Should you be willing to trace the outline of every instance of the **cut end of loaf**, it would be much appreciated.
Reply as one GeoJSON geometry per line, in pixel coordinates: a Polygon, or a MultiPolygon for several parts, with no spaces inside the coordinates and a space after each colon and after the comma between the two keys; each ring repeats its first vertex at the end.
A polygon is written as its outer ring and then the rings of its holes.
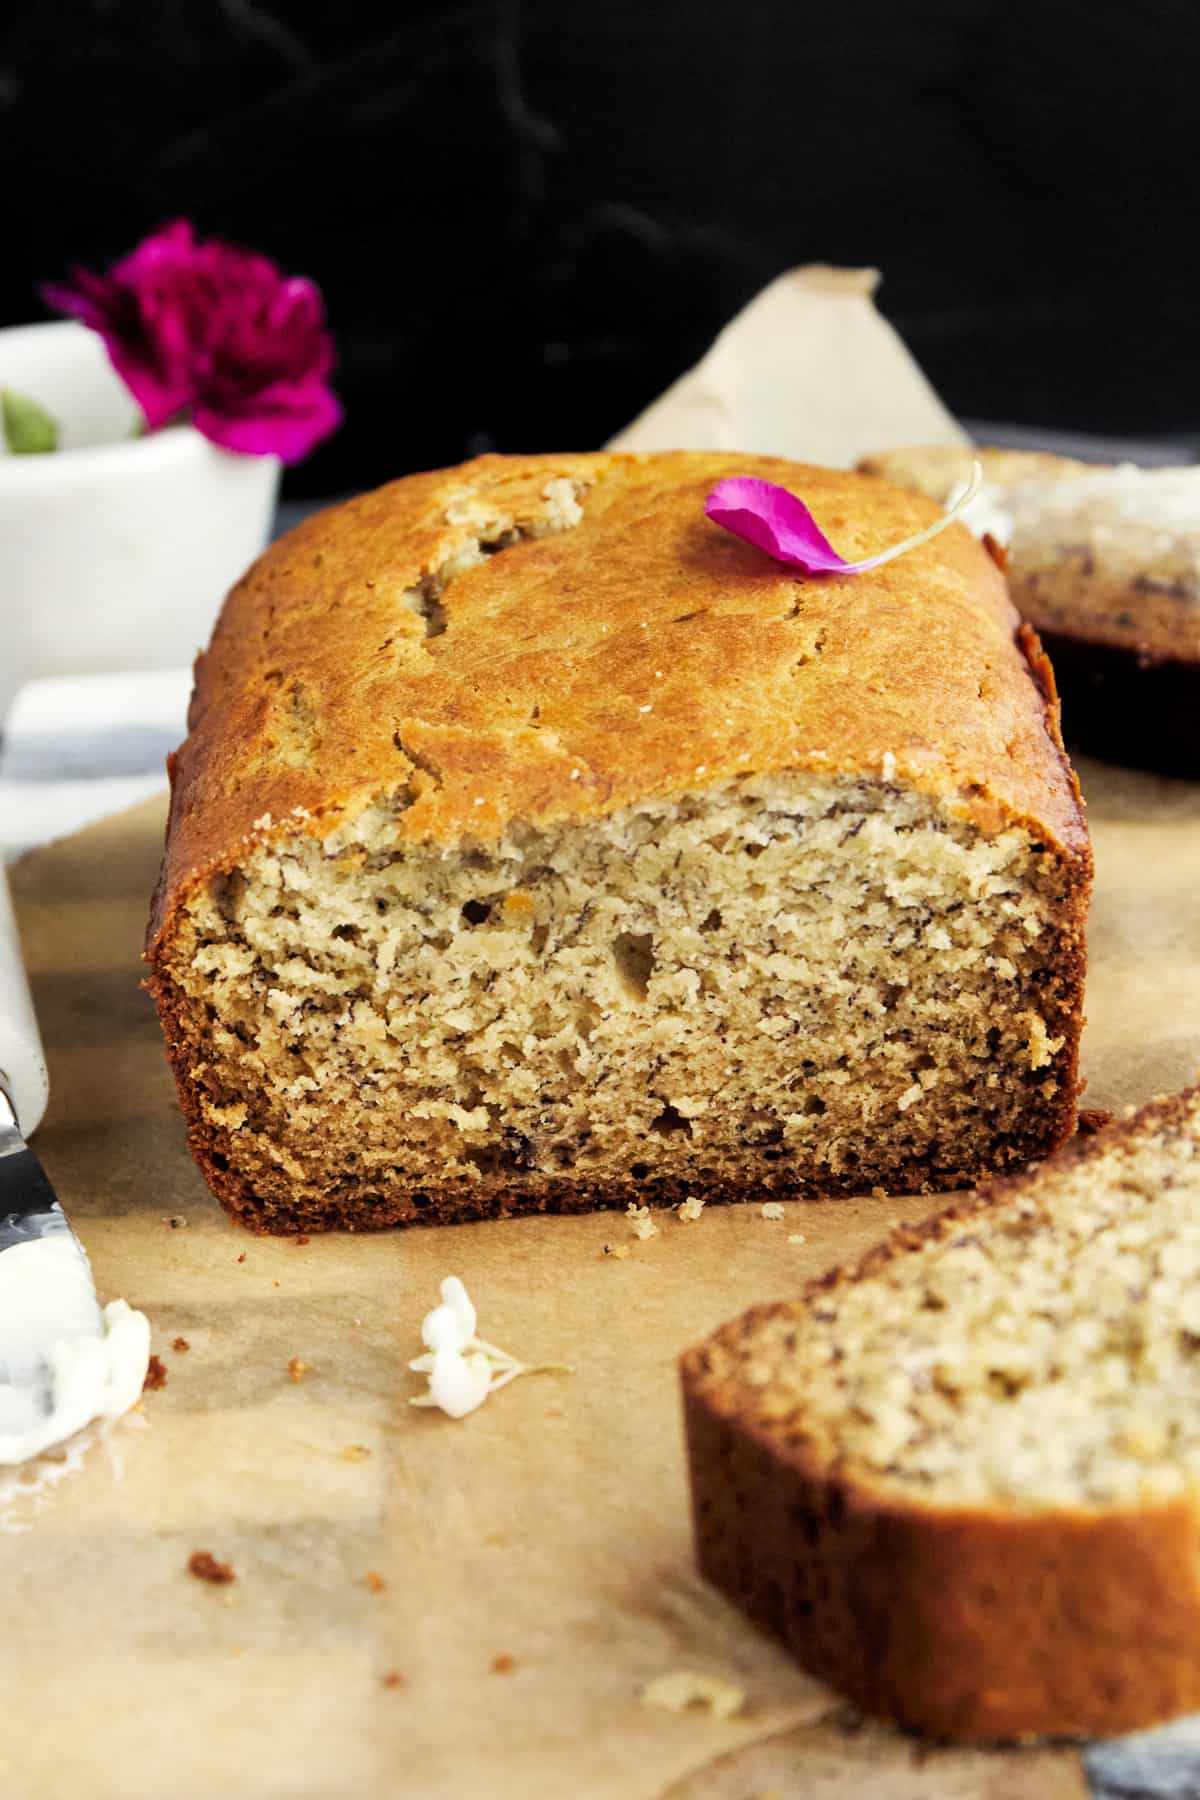
{"type": "Polygon", "coordinates": [[[839,1477],[919,1505],[1037,1510],[1126,1506],[1177,1499],[1200,1483],[1200,1094],[1101,1133],[1084,1148],[968,1208],[955,1210],[875,1254],[861,1278],[839,1276],[816,1286],[802,1301],[750,1315],[718,1335],[703,1354],[703,1384],[777,1439],[781,1453],[838,1468],[839,1477]]]}
{"type": "Polygon", "coordinates": [[[1200,1706],[1200,1603],[1194,1577],[1200,1533],[1200,1091],[1193,1090],[1075,1144],[1046,1164],[894,1237],[855,1268],[831,1272],[794,1303],[758,1307],[686,1355],[682,1369],[698,1562],[704,1574],[813,1672],[873,1715],[942,1737],[971,1741],[1114,1735],[1200,1706]]]}
{"type": "Polygon", "coordinates": [[[700,1187],[710,1197],[951,1187],[1046,1152],[1073,1124],[1085,881],[1079,868],[1019,825],[990,834],[940,801],[887,780],[762,776],[554,829],[520,828],[453,853],[401,840],[404,792],[384,798],[326,838],[281,835],[189,893],[157,951],[153,985],[188,1114],[194,1150],[225,1202],[260,1229],[351,1228],[673,1198],[700,1187]]]}

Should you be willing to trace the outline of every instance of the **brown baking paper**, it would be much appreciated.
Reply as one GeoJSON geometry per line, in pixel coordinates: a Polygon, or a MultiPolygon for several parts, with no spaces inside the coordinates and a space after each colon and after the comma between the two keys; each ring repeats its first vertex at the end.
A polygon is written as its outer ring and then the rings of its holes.
{"type": "MultiPolygon", "coordinates": [[[[138,962],[161,839],[163,806],[155,802],[24,860],[12,882],[50,1066],[53,1103],[36,1145],[91,1255],[102,1297],[123,1295],[149,1314],[169,1381],[40,1502],[11,1502],[0,1546],[5,1622],[0,1658],[10,1722],[0,1737],[0,1795],[13,1800],[367,1800],[402,1795],[594,1800],[743,1800],[766,1793],[1032,1799],[1084,1793],[1078,1758],[1070,1751],[926,1754],[881,1729],[855,1730],[841,1707],[701,1583],[692,1571],[675,1363],[680,1349],[747,1304],[788,1294],[833,1260],[858,1253],[893,1221],[929,1211],[929,1200],[794,1202],[774,1224],[755,1205],[710,1206],[694,1224],[661,1214],[659,1236],[637,1242],[621,1215],[517,1221],[297,1242],[252,1237],[221,1214],[192,1166],[138,962]],[[525,1377],[459,1423],[407,1406],[421,1318],[450,1272],[466,1280],[486,1335],[527,1360],[569,1360],[576,1372],[525,1377]],[[744,1688],[746,1713],[728,1721],[647,1710],[637,1696],[647,1680],[690,1667],[744,1688]],[[235,1583],[210,1587],[186,1573],[194,1549],[233,1563],[235,1583]],[[630,1247],[624,1260],[604,1256],[605,1241],[630,1247]]],[[[1200,788],[1084,765],[1098,867],[1085,1051],[1090,1103],[1115,1107],[1188,1082],[1200,1064],[1200,788]]]]}
{"type": "MultiPolygon", "coordinates": [[[[789,1204],[779,1224],[753,1206],[709,1207],[694,1224],[662,1214],[658,1237],[637,1242],[622,1216],[529,1220],[298,1242],[252,1238],[220,1213],[190,1161],[152,1010],[139,987],[141,938],[161,842],[163,805],[155,802],[26,859],[12,881],[50,1065],[52,1104],[36,1144],[91,1255],[100,1291],[145,1309],[169,1380],[55,1487],[0,1507],[1,1665],[9,1717],[0,1738],[0,1800],[446,1800],[752,1800],[770,1793],[908,1800],[1062,1800],[1086,1791],[1074,1752],[928,1752],[876,1727],[862,1728],[693,1574],[675,1366],[679,1350],[746,1305],[795,1292],[807,1278],[931,1207],[927,1199],[789,1204]],[[523,1378],[462,1422],[408,1407],[421,1320],[446,1273],[461,1275],[478,1305],[481,1333],[529,1361],[568,1360],[576,1372],[523,1378]],[[688,1668],[744,1688],[745,1713],[730,1720],[649,1710],[638,1699],[645,1682],[688,1668]],[[195,1549],[233,1564],[235,1582],[211,1587],[186,1572],[195,1549]]],[[[870,271],[799,270],[775,283],[726,329],[704,362],[622,436],[628,446],[750,447],[842,463],[891,443],[961,441],[961,434],[873,307],[870,271]]],[[[1086,1057],[1092,1105],[1119,1106],[1186,1083],[1200,1064],[1200,788],[1086,767],[1098,864],[1086,1057]]]]}
{"type": "Polygon", "coordinates": [[[611,441],[610,448],[621,450],[748,450],[834,466],[850,466],[868,453],[909,445],[964,444],[969,441],[890,325],[876,310],[873,297],[880,280],[877,270],[809,265],[785,273],[769,284],[723,329],[703,358],[611,441]]]}

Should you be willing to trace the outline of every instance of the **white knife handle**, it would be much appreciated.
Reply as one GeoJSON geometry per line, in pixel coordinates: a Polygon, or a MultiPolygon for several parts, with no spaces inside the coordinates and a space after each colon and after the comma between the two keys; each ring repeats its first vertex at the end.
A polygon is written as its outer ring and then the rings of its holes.
{"type": "Polygon", "coordinates": [[[0,1078],[14,1102],[21,1134],[28,1140],[43,1116],[48,1098],[48,1077],[5,874],[0,865],[0,1078]]]}

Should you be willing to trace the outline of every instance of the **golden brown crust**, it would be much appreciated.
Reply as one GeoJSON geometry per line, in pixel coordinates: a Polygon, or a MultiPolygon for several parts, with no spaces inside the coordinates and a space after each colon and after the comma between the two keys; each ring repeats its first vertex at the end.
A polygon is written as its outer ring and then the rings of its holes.
{"type": "Polygon", "coordinates": [[[250,844],[302,830],[322,834],[383,791],[410,790],[402,835],[449,846],[496,838],[515,819],[534,825],[600,816],[647,797],[718,785],[750,772],[791,768],[828,774],[876,772],[890,754],[897,777],[989,821],[1026,824],[1070,858],[1087,859],[1087,837],[1072,776],[1014,642],[1016,623],[999,571],[963,527],[881,569],[854,578],[802,578],[709,523],[703,499],[722,476],[752,472],[800,492],[844,555],[867,554],[931,521],[931,502],[858,475],[745,456],[670,453],[658,456],[485,457],[455,470],[407,478],[309,520],[270,549],[229,596],[211,648],[199,661],[188,737],[173,766],[173,806],[149,946],[153,955],[185,895],[211,872],[234,866],[250,844]],[[452,579],[444,598],[447,629],[434,637],[401,599],[470,538],[471,527],[447,522],[464,499],[515,515],[535,513],[556,478],[583,486],[583,520],[571,531],[518,543],[452,579]]]}
{"type": "Polygon", "coordinates": [[[710,1345],[753,1336],[764,1318],[797,1312],[814,1297],[878,1272],[888,1262],[953,1233],[1010,1196],[1029,1193],[1063,1169],[1103,1157],[1116,1139],[1181,1122],[1195,1107],[1196,1091],[1159,1101],[1089,1137],[1078,1137],[1039,1172],[993,1183],[919,1226],[902,1228],[855,1264],[833,1269],[810,1285],[798,1301],[756,1308],[684,1355],[681,1365],[697,1553],[701,1571],[765,1629],[782,1639],[805,1666],[872,1714],[930,1734],[965,1741],[1111,1734],[1139,1728],[1200,1706],[1200,1589],[1191,1575],[1200,1552],[1200,1504],[1190,1498],[1133,1507],[1046,1509],[1024,1514],[998,1507],[937,1507],[840,1473],[799,1436],[783,1439],[755,1417],[750,1392],[712,1375],[710,1345]]]}

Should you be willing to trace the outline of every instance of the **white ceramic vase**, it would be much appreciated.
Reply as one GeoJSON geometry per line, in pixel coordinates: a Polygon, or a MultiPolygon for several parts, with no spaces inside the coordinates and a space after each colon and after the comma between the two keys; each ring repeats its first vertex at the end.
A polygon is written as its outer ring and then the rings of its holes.
{"type": "Polygon", "coordinates": [[[281,468],[276,458],[239,456],[217,448],[186,424],[135,438],[139,410],[110,364],[99,336],[73,321],[0,329],[0,387],[10,387],[43,405],[60,423],[60,449],[44,455],[0,455],[0,726],[18,686],[36,676],[188,665],[207,640],[224,594],[269,540],[281,468]]]}

